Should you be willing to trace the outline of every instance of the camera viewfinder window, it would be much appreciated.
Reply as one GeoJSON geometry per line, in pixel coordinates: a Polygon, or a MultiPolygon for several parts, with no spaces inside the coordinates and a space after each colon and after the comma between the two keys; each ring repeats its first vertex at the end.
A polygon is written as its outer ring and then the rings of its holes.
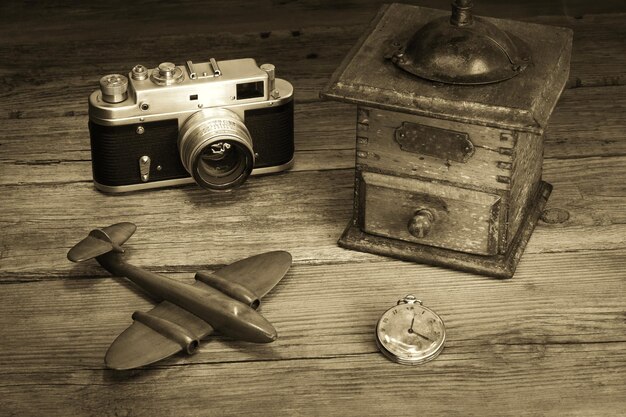
{"type": "Polygon", "coordinates": [[[237,100],[264,97],[264,81],[256,81],[258,82],[253,82],[237,84],[237,100]]]}

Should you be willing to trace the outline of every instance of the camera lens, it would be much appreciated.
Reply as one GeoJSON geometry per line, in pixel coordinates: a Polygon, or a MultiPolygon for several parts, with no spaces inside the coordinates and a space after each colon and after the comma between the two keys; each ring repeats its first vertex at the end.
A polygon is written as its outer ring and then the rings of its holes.
{"type": "Polygon", "coordinates": [[[238,148],[234,147],[228,142],[218,142],[204,148],[201,152],[198,162],[198,172],[202,177],[223,179],[231,177],[238,172],[242,171],[245,167],[246,157],[238,148]]]}
{"type": "Polygon", "coordinates": [[[232,111],[224,109],[207,109],[195,113],[185,121],[179,132],[178,147],[182,163],[185,168],[199,185],[205,188],[213,190],[229,190],[242,184],[250,174],[254,165],[254,155],[250,134],[240,117],[232,111]]]}

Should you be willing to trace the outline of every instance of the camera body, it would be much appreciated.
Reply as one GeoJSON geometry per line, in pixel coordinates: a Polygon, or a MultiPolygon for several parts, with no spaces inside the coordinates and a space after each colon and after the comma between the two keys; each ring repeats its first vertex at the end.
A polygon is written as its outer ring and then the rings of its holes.
{"type": "Polygon", "coordinates": [[[275,77],[275,67],[269,63],[259,66],[250,58],[221,61],[211,60],[197,65],[188,60],[182,67],[166,62],[153,69],[137,64],[127,76],[115,74],[102,77],[99,88],[89,96],[89,124],[94,184],[100,191],[116,193],[184,184],[195,181],[205,188],[213,190],[229,190],[242,184],[250,174],[265,174],[278,172],[288,169],[293,165],[294,145],[293,112],[293,87],[289,82],[275,77]]]}

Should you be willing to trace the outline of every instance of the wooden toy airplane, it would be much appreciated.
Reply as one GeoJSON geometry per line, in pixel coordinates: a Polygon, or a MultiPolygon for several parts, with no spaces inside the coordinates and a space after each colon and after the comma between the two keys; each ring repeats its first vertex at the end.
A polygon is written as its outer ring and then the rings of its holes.
{"type": "Polygon", "coordinates": [[[235,339],[259,343],[273,342],[278,337],[275,329],[257,310],[261,297],[268,293],[285,275],[291,265],[291,255],[284,251],[268,252],[235,262],[215,272],[200,271],[195,274],[196,281],[192,286],[131,265],[124,260],[121,245],[129,239],[137,228],[133,223],[125,222],[91,231],[87,237],[73,247],[68,253],[67,258],[74,262],[81,262],[94,258],[108,271],[117,276],[125,276],[161,303],[148,312],[136,311],[132,316],[134,323],[120,334],[108,349],[105,358],[106,367],[119,370],[132,369],[153,363],[183,350],[190,355],[198,349],[200,340],[217,331],[235,339]]]}

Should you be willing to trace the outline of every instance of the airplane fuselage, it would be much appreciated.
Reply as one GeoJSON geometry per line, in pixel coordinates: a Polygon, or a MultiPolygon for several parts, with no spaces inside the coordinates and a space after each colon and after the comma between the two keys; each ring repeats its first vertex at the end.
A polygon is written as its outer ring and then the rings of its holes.
{"type": "Polygon", "coordinates": [[[184,309],[197,316],[225,335],[241,340],[259,343],[266,343],[274,341],[278,336],[275,329],[266,319],[250,306],[239,301],[208,285],[188,285],[164,276],[134,266],[126,262],[121,253],[110,252],[95,258],[101,265],[114,275],[126,277],[158,301],[166,300],[184,309]]]}

